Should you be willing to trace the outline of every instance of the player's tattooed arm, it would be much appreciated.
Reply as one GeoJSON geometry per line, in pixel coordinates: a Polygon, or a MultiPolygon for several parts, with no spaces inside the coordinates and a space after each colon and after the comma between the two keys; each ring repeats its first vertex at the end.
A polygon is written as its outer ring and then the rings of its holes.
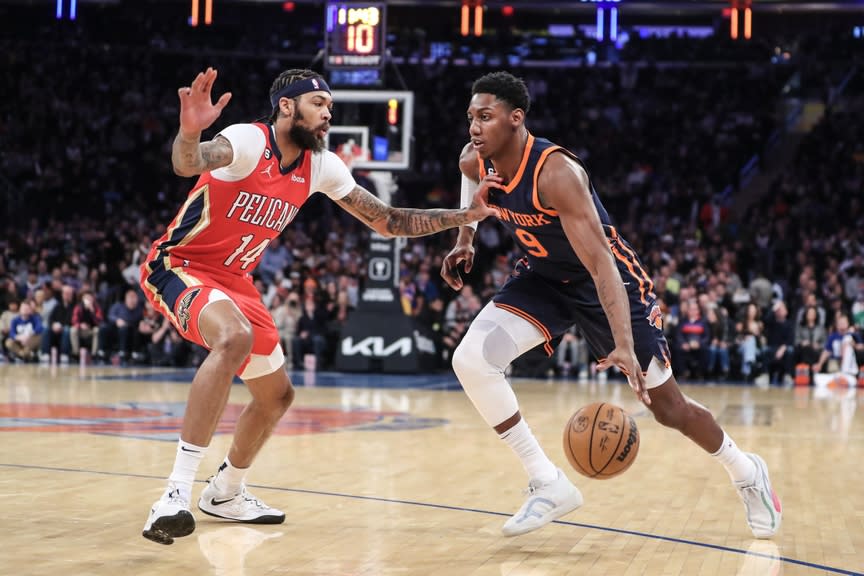
{"type": "Polygon", "coordinates": [[[462,209],[427,209],[395,208],[386,204],[361,186],[357,186],[351,192],[337,202],[340,206],[382,236],[389,237],[399,236],[408,237],[415,237],[433,234],[447,229],[459,227],[495,214],[494,209],[488,207],[482,199],[476,199],[470,207],[462,209]]]}
{"type": "Polygon", "coordinates": [[[175,173],[181,176],[193,176],[231,164],[233,157],[233,150],[229,141],[221,135],[217,135],[212,141],[200,143],[200,136],[191,138],[178,132],[172,147],[172,162],[175,173]]]}

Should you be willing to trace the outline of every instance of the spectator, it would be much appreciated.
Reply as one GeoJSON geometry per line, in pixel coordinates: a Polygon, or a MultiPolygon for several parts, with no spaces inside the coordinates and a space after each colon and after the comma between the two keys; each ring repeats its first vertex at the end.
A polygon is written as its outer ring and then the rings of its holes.
{"type": "Polygon", "coordinates": [[[723,307],[713,303],[707,307],[706,319],[708,323],[711,336],[707,366],[707,375],[718,377],[722,381],[728,379],[730,371],[730,346],[733,340],[732,329],[727,310],[723,307]]]}
{"type": "Polygon", "coordinates": [[[162,328],[165,323],[163,317],[155,310],[150,302],[145,300],[141,319],[137,327],[138,333],[138,340],[140,348],[144,355],[142,359],[156,364],[153,348],[154,344],[154,336],[162,328]]]}
{"type": "Polygon", "coordinates": [[[61,298],[53,308],[49,317],[42,341],[42,355],[40,359],[44,361],[49,360],[52,348],[56,348],[59,352],[61,362],[68,362],[71,349],[70,335],[75,304],[75,289],[70,285],[63,285],[61,292],[61,298]]]}
{"type": "Polygon", "coordinates": [[[471,285],[466,284],[459,293],[456,298],[451,301],[446,308],[445,315],[445,322],[447,331],[454,324],[458,322],[468,323],[479,312],[482,307],[481,301],[475,294],[471,285]]]}
{"type": "Polygon", "coordinates": [[[852,322],[860,331],[864,331],[864,287],[862,287],[858,293],[855,301],[851,308],[852,312],[852,322]]]}
{"type": "Polygon", "coordinates": [[[89,342],[92,357],[96,357],[99,349],[99,328],[104,318],[102,310],[92,292],[84,290],[81,295],[81,300],[75,307],[73,311],[72,324],[70,331],[71,354],[76,357],[83,354],[82,341],[89,342]]]}
{"type": "Polygon", "coordinates": [[[418,294],[423,296],[426,302],[430,302],[440,297],[440,289],[438,284],[431,279],[430,268],[427,263],[422,263],[420,265],[414,281],[418,294]]]}
{"type": "Polygon", "coordinates": [[[679,361],[684,368],[682,378],[703,379],[705,375],[705,368],[708,364],[711,335],[710,327],[702,317],[701,309],[697,301],[691,300],[686,303],[686,319],[679,324],[678,331],[678,339],[680,354],[679,361]]]}
{"type": "Polygon", "coordinates": [[[139,348],[139,325],[143,316],[143,311],[138,293],[133,289],[128,289],[125,293],[123,301],[115,302],[109,309],[107,321],[103,324],[100,332],[101,342],[101,348],[97,354],[111,356],[115,350],[114,343],[116,343],[116,351],[120,361],[125,363],[130,357],[135,361],[139,361],[143,356],[143,350],[139,348]]]}
{"type": "Polygon", "coordinates": [[[828,334],[824,348],[820,357],[814,368],[815,373],[825,372],[830,373],[835,373],[839,372],[853,376],[857,376],[857,355],[864,350],[864,343],[854,327],[850,325],[849,318],[846,314],[840,313],[835,317],[834,329],[828,334]]]}
{"type": "Polygon", "coordinates": [[[763,374],[764,368],[761,362],[764,345],[764,329],[759,306],[754,302],[749,302],[743,310],[743,316],[736,326],[738,337],[739,351],[741,359],[741,375],[745,381],[752,382],[763,374]]]}
{"type": "Polygon", "coordinates": [[[814,365],[819,361],[822,352],[825,346],[826,338],[826,330],[819,322],[819,312],[816,306],[811,305],[804,308],[801,320],[797,326],[795,340],[795,362],[806,364],[814,371],[814,365]]]}
{"type": "Polygon", "coordinates": [[[18,316],[20,304],[18,300],[9,298],[7,301],[7,307],[0,315],[0,342],[3,342],[5,352],[3,358],[8,351],[5,344],[11,333],[11,326],[13,319],[18,316]]]}
{"type": "Polygon", "coordinates": [[[562,339],[556,351],[556,362],[558,373],[563,376],[574,374],[578,375],[581,380],[587,379],[588,371],[589,353],[587,345],[582,335],[574,325],[568,331],[563,334],[562,339]]]}
{"type": "Polygon", "coordinates": [[[795,329],[788,317],[788,311],[783,301],[776,301],[773,305],[773,318],[766,323],[765,332],[766,347],[764,352],[769,376],[771,384],[778,384],[791,385],[793,372],[795,329]]]}
{"type": "Polygon", "coordinates": [[[50,303],[50,289],[48,289],[40,287],[34,290],[32,296],[30,296],[33,308],[33,312],[41,316],[43,326],[47,325],[47,322],[53,303],[50,303]],[[46,302],[49,302],[48,306],[46,308],[46,302]]]}
{"type": "Polygon", "coordinates": [[[321,361],[326,350],[327,322],[326,310],[322,308],[315,298],[305,294],[301,307],[301,314],[298,319],[296,336],[293,342],[293,360],[295,369],[301,369],[305,366],[309,368],[305,355],[314,355],[315,369],[322,369],[321,361]]]}
{"type": "Polygon", "coordinates": [[[280,335],[281,344],[285,352],[285,365],[292,368],[294,365],[293,353],[295,336],[300,315],[299,297],[297,293],[293,291],[288,293],[284,301],[281,300],[281,296],[277,296],[272,303],[276,306],[271,309],[271,314],[277,329],[280,335]]]}
{"type": "Polygon", "coordinates": [[[290,251],[283,243],[281,237],[275,237],[269,244],[261,257],[261,261],[256,271],[266,285],[274,284],[278,273],[280,275],[293,263],[293,258],[290,251]]]}
{"type": "MultiPolygon", "coordinates": [[[[328,293],[328,301],[326,306],[327,326],[326,342],[327,358],[328,362],[335,361],[335,352],[338,348],[339,344],[339,339],[348,316],[350,308],[347,291],[336,291],[336,282],[332,281],[327,283],[328,293]]],[[[417,306],[423,306],[422,295],[415,302],[417,306]]]]}
{"type": "Polygon", "coordinates": [[[153,363],[159,366],[181,367],[200,363],[190,361],[193,350],[192,345],[181,336],[167,318],[163,316],[161,325],[156,331],[152,333],[149,351],[153,363]]]}
{"type": "Polygon", "coordinates": [[[812,308],[816,310],[816,324],[826,329],[826,312],[824,307],[820,305],[815,291],[808,291],[803,298],[803,303],[801,307],[797,312],[796,321],[797,324],[802,324],[804,319],[803,317],[808,308],[812,308]]]}
{"type": "Polygon", "coordinates": [[[11,320],[10,333],[5,343],[10,355],[17,361],[30,361],[35,360],[36,351],[39,349],[44,328],[42,322],[41,316],[34,311],[32,300],[26,300],[21,303],[18,315],[11,320]]]}

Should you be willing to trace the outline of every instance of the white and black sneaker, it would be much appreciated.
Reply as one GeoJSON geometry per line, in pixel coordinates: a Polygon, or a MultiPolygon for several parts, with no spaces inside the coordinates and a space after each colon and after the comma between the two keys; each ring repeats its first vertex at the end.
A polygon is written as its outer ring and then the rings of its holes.
{"type": "Polygon", "coordinates": [[[174,538],[186,536],[192,533],[195,528],[195,521],[189,509],[189,503],[181,497],[180,492],[173,484],[169,484],[168,488],[161,498],[155,502],[151,509],[149,517],[144,527],[142,534],[145,538],[161,544],[168,545],[173,544],[174,538]]]}
{"type": "Polygon", "coordinates": [[[238,522],[254,524],[280,524],[284,522],[285,516],[284,512],[266,505],[247,491],[245,484],[241,485],[240,490],[234,494],[223,494],[215,487],[214,476],[207,480],[207,485],[198,501],[198,506],[201,511],[208,515],[238,522]]]}

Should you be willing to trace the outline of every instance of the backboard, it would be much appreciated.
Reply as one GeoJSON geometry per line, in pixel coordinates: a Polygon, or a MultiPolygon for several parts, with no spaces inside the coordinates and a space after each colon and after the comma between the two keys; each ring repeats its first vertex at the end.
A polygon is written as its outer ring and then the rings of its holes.
{"type": "Polygon", "coordinates": [[[414,94],[409,91],[382,91],[334,90],[332,94],[334,101],[334,112],[327,138],[327,147],[345,160],[351,169],[372,170],[404,170],[409,168],[411,163],[411,141],[413,133],[413,114],[414,94]]]}

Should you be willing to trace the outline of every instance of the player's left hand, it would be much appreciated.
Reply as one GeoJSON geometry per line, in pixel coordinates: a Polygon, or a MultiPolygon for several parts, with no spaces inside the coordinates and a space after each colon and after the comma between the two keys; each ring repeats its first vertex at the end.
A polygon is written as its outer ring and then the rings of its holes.
{"type": "Polygon", "coordinates": [[[632,349],[630,351],[617,347],[606,357],[598,361],[597,368],[604,371],[612,366],[618,367],[626,376],[629,384],[633,389],[640,401],[649,406],[651,402],[645,383],[645,377],[635,353],[632,349]]]}

